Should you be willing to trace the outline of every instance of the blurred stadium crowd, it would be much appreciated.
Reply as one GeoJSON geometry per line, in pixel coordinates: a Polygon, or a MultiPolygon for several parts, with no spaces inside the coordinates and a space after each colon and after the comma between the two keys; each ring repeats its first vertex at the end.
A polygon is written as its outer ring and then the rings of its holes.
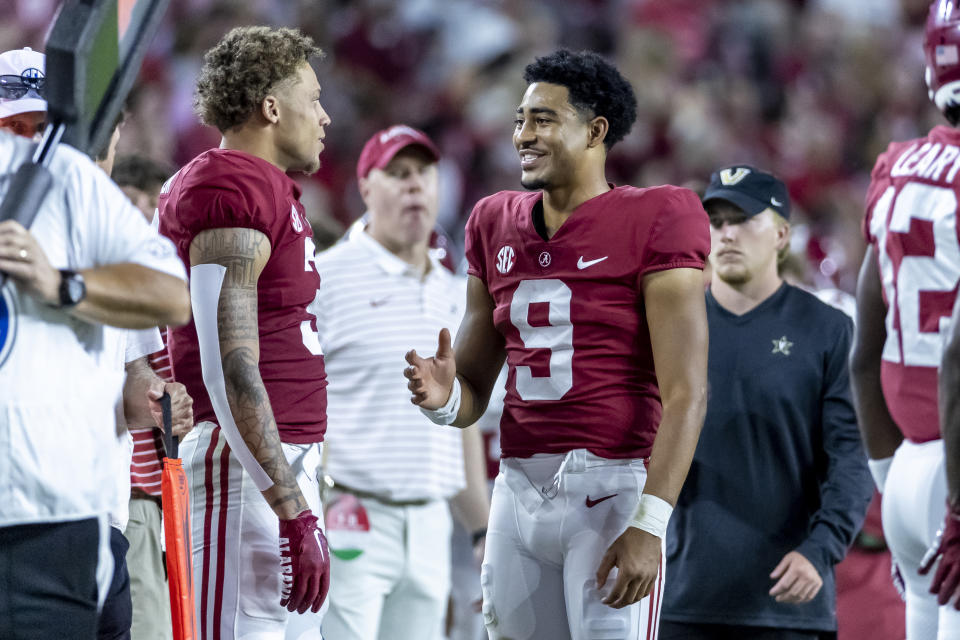
{"type": "MultiPolygon", "coordinates": [[[[480,196],[518,185],[517,159],[510,140],[514,108],[523,90],[522,67],[533,57],[557,46],[596,49],[614,60],[636,87],[641,110],[635,131],[611,154],[608,179],[638,186],[671,183],[700,188],[715,167],[738,161],[770,168],[787,182],[797,211],[793,243],[799,279],[813,286],[852,290],[863,247],[859,227],[870,166],[887,142],[924,134],[940,117],[924,95],[920,40],[928,3],[921,0],[349,0],[174,0],[143,68],[140,84],[132,95],[119,153],[134,151],[179,166],[219,141],[219,133],[200,125],[192,110],[192,92],[204,51],[232,26],[253,23],[298,26],[328,52],[319,70],[324,103],[333,121],[321,171],[306,180],[304,202],[317,230],[333,237],[363,213],[353,167],[368,133],[398,121],[418,126],[438,141],[444,154],[440,222],[459,245],[468,211],[480,196]]],[[[58,4],[56,0],[11,0],[14,18],[0,24],[0,51],[27,46],[42,50],[46,27],[58,4]]]]}

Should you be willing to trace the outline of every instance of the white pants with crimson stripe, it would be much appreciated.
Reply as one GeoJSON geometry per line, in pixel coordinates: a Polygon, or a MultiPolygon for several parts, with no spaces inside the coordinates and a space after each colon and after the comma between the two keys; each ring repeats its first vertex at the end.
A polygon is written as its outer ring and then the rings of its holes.
{"type": "Polygon", "coordinates": [[[656,639],[664,574],[662,557],[659,576],[651,593],[639,603],[618,610],[601,603],[616,582],[617,570],[613,569],[602,592],[596,589],[596,571],[609,545],[624,531],[636,508],[647,477],[643,460],[607,460],[581,449],[562,455],[536,455],[528,459],[504,458],[495,482],[481,579],[484,621],[491,640],[649,640],[656,639]]]}
{"type": "Polygon", "coordinates": [[[936,533],[944,524],[947,494],[945,467],[945,453],[942,439],[918,444],[905,439],[896,451],[885,483],[882,504],[882,518],[885,537],[905,584],[906,616],[906,640],[957,640],[960,636],[960,614],[951,602],[943,606],[938,605],[937,596],[928,592],[937,567],[927,575],[920,575],[918,571],[924,556],[936,537],[936,533]]]}
{"type": "MultiPolygon", "coordinates": [[[[317,613],[290,613],[280,605],[281,579],[278,519],[250,477],[232,453],[219,427],[211,422],[199,423],[185,438],[179,447],[190,488],[193,564],[198,636],[202,640],[321,640],[320,626],[327,604],[317,613]]],[[[322,444],[303,445],[283,443],[282,447],[310,509],[322,521],[323,516],[316,473],[322,444]]]]}

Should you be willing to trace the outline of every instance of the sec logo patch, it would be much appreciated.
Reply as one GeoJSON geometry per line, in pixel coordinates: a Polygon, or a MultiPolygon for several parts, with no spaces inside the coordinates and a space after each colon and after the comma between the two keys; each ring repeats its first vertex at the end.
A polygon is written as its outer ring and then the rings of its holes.
{"type": "Polygon", "coordinates": [[[303,231],[304,227],[303,222],[299,213],[294,205],[291,205],[291,213],[292,225],[295,232],[299,234],[303,231]]]}
{"type": "Polygon", "coordinates": [[[12,285],[7,284],[0,291],[0,368],[4,365],[12,349],[16,337],[18,312],[17,311],[16,302],[12,294],[12,285]]]}
{"type": "Polygon", "coordinates": [[[510,272],[515,263],[515,250],[510,246],[505,244],[499,251],[497,257],[496,267],[499,273],[504,275],[510,272]]]}

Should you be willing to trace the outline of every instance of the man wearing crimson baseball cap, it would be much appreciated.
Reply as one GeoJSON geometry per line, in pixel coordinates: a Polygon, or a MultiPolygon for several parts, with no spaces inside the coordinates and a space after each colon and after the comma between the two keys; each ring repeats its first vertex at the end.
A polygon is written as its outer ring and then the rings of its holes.
{"type": "Polygon", "coordinates": [[[380,131],[373,135],[364,146],[357,164],[357,175],[359,180],[365,179],[372,169],[384,169],[387,165],[399,151],[411,146],[422,149],[425,156],[435,162],[439,159],[440,155],[438,149],[426,134],[421,131],[407,125],[399,124],[380,131]]]}
{"type": "Polygon", "coordinates": [[[6,128],[19,135],[31,138],[42,133],[46,120],[45,54],[26,48],[0,53],[0,128],[6,128]]]}
{"type": "Polygon", "coordinates": [[[462,317],[466,297],[464,280],[444,268],[429,247],[438,215],[438,149],[424,133],[402,124],[374,133],[363,149],[357,164],[359,189],[367,210],[366,221],[354,226],[346,239],[318,256],[315,263],[322,283],[315,304],[321,310],[316,323],[328,376],[328,428],[325,436],[326,472],[334,480],[327,505],[327,534],[331,552],[330,608],[323,622],[323,636],[340,640],[376,640],[380,638],[441,638],[451,579],[451,501],[456,503],[458,519],[478,545],[483,538],[489,510],[480,433],[476,430],[438,429],[409,402],[406,386],[397,383],[398,364],[412,343],[428,349],[443,328],[455,333],[462,317]],[[465,468],[478,471],[467,478],[465,468]]]}
{"type": "MultiPolygon", "coordinates": [[[[380,131],[373,135],[364,146],[357,164],[357,174],[362,195],[366,180],[373,169],[384,170],[394,157],[402,151],[407,150],[404,155],[411,154],[422,157],[428,166],[439,161],[439,152],[436,146],[425,133],[407,125],[399,124],[380,131]]],[[[440,225],[435,225],[429,239],[429,253],[437,258],[443,266],[453,272],[457,271],[451,251],[452,241],[440,225]]],[[[369,210],[351,226],[344,237],[348,239],[367,229],[371,214],[369,210]]]]}

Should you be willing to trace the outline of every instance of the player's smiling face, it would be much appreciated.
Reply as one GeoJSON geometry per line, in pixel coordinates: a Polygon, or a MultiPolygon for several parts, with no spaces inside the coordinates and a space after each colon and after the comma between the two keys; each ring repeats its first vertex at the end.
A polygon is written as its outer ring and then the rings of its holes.
{"type": "Polygon", "coordinates": [[[789,226],[778,222],[770,209],[748,218],[739,207],[720,201],[710,201],[707,206],[711,225],[711,251],[709,259],[715,277],[733,286],[742,285],[772,270],[776,270],[778,252],[788,241],[789,226]]]}
{"type": "Polygon", "coordinates": [[[564,86],[543,82],[537,82],[529,85],[517,110],[513,138],[514,145],[520,157],[521,171],[521,184],[529,190],[561,188],[573,182],[584,151],[588,148],[589,136],[589,122],[569,101],[569,90],[564,86]]]}
{"type": "Polygon", "coordinates": [[[438,208],[438,181],[437,162],[422,147],[411,145],[399,151],[383,169],[372,169],[366,178],[361,179],[360,186],[361,194],[370,214],[369,233],[383,245],[395,253],[399,253],[427,245],[436,221],[438,208]]]}
{"type": "Polygon", "coordinates": [[[323,149],[324,127],[330,124],[330,119],[320,103],[320,87],[316,74],[308,62],[304,62],[298,69],[296,77],[285,83],[275,92],[281,109],[281,116],[278,122],[277,140],[278,150],[286,164],[287,170],[313,173],[320,168],[320,154],[323,149]]]}

